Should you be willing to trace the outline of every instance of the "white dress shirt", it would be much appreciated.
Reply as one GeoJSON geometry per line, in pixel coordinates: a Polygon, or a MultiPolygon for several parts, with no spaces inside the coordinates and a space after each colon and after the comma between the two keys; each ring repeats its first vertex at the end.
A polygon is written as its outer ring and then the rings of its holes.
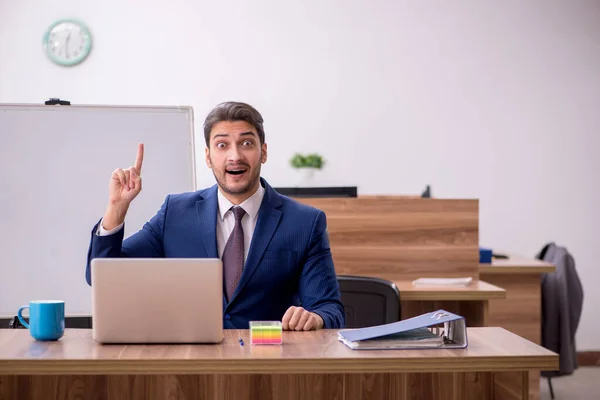
{"type": "MultiPolygon", "coordinates": [[[[218,200],[216,233],[218,256],[221,259],[228,239],[235,227],[235,218],[230,208],[234,206],[218,189],[217,196],[218,200]]],[[[246,213],[241,220],[244,233],[244,262],[246,261],[257,220],[259,211],[264,195],[265,190],[260,184],[258,189],[254,194],[239,205],[244,209],[246,213]]],[[[97,233],[100,237],[116,233],[123,227],[123,223],[113,229],[109,230],[104,230],[101,220],[97,233]]]]}
{"type": "MultiPolygon", "coordinates": [[[[239,205],[244,209],[246,213],[241,219],[244,235],[244,264],[247,258],[250,246],[257,220],[259,211],[264,195],[265,190],[260,184],[258,189],[254,194],[239,205]]],[[[235,217],[231,208],[235,205],[225,198],[219,189],[218,192],[218,204],[217,227],[216,231],[217,235],[217,245],[219,258],[221,258],[225,248],[227,241],[233,230],[235,225],[235,217]]]]}

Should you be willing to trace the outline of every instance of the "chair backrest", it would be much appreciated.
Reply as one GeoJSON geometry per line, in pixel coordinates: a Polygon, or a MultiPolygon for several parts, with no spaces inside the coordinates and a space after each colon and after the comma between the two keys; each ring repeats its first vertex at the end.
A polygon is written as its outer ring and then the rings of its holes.
{"type": "Polygon", "coordinates": [[[338,275],[337,277],[340,288],[341,296],[341,300],[344,306],[346,319],[345,328],[359,328],[384,324],[395,322],[401,319],[400,295],[398,289],[392,282],[379,278],[355,276],[343,275],[338,275]]]}

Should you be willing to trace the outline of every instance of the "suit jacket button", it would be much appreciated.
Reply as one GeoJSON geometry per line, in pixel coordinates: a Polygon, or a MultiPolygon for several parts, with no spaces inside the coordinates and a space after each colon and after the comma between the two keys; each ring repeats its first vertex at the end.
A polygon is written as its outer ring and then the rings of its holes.
{"type": "Polygon", "coordinates": [[[225,320],[230,320],[231,318],[230,314],[225,314],[224,317],[225,320]]]}

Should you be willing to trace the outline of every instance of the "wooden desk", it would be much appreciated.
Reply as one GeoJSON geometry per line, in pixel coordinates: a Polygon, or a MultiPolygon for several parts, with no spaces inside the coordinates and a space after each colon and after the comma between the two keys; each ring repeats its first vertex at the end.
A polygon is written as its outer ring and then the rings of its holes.
{"type": "MultiPolygon", "coordinates": [[[[506,300],[491,300],[489,304],[489,315],[488,324],[495,326],[500,326],[512,332],[537,344],[541,344],[541,274],[555,271],[554,265],[538,260],[519,257],[512,257],[508,259],[493,260],[491,264],[479,264],[480,279],[506,289],[506,300]]],[[[531,373],[530,381],[531,399],[539,399],[539,372],[531,373]]]]}
{"type": "Polygon", "coordinates": [[[439,286],[423,287],[414,287],[411,281],[394,281],[400,293],[402,319],[408,318],[441,309],[466,317],[467,325],[471,327],[480,327],[489,326],[489,301],[495,299],[504,299],[506,294],[504,289],[482,281],[473,281],[468,287],[443,287],[439,286]]]}
{"type": "Polygon", "coordinates": [[[555,271],[554,265],[534,259],[514,258],[505,260],[495,260],[490,264],[480,264],[479,268],[481,279],[506,290],[506,299],[499,301],[490,301],[490,324],[504,328],[535,343],[541,343],[541,274],[555,271]]]}
{"type": "Polygon", "coordinates": [[[558,366],[558,356],[501,328],[468,328],[469,348],[464,350],[386,351],[352,351],[337,340],[337,331],[325,330],[314,332],[284,332],[284,344],[280,346],[239,346],[239,337],[249,342],[248,331],[226,331],[223,343],[215,345],[99,345],[92,340],[92,330],[69,330],[59,342],[35,342],[25,330],[0,330],[0,397],[8,399],[161,399],[165,398],[178,399],[377,399],[526,399],[528,389],[527,370],[554,368],[558,366]]]}
{"type": "Polygon", "coordinates": [[[508,259],[499,259],[493,260],[491,264],[479,264],[479,270],[480,274],[487,273],[495,275],[516,274],[529,274],[531,273],[538,274],[555,271],[555,266],[550,263],[535,259],[530,259],[522,257],[512,257],[508,259]]]}

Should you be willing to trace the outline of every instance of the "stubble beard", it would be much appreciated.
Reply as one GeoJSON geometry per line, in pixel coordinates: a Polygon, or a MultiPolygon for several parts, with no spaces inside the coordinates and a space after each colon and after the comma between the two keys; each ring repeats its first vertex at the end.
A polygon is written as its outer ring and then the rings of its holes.
{"type": "Polygon", "coordinates": [[[248,181],[247,184],[239,188],[233,189],[228,187],[226,183],[227,177],[227,173],[224,168],[221,180],[217,175],[213,168],[213,174],[218,184],[222,191],[228,194],[233,195],[238,195],[247,193],[253,189],[259,181],[260,177],[261,165],[259,160],[258,165],[254,167],[250,167],[249,172],[253,174],[248,181]]]}

